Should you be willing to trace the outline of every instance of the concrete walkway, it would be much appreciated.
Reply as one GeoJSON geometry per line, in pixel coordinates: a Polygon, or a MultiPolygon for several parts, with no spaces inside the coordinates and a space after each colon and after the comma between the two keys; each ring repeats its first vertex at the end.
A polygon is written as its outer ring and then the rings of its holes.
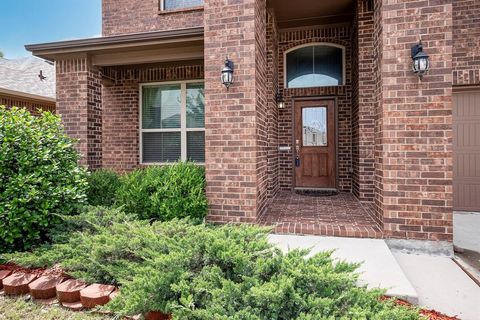
{"type": "Polygon", "coordinates": [[[380,239],[369,239],[313,236],[278,235],[273,234],[269,236],[271,242],[276,244],[284,251],[297,248],[306,249],[312,249],[311,254],[329,250],[335,250],[333,257],[351,262],[359,262],[363,263],[359,269],[361,283],[366,285],[371,288],[379,287],[387,289],[387,294],[404,299],[412,303],[418,303],[418,296],[415,290],[412,286],[384,241],[380,239]]]}
{"type": "Polygon", "coordinates": [[[279,235],[272,234],[268,237],[272,243],[276,244],[284,251],[296,248],[308,248],[312,250],[311,254],[326,250],[336,250],[333,255],[336,258],[352,262],[364,262],[360,268],[360,281],[370,287],[381,287],[387,289],[387,294],[407,300],[412,303],[418,304],[421,308],[433,309],[451,316],[457,315],[462,320],[480,320],[480,289],[449,257],[437,256],[418,255],[393,252],[389,249],[384,240],[378,239],[367,239],[309,236],[279,235]]]}
{"type": "Polygon", "coordinates": [[[419,300],[419,305],[428,309],[433,309],[451,316],[455,315],[462,320],[480,320],[480,287],[470,278],[466,275],[460,267],[448,257],[436,256],[417,255],[394,252],[394,255],[407,277],[410,281],[418,294],[419,300]]]}
{"type": "Polygon", "coordinates": [[[480,213],[458,212],[454,213],[453,221],[454,229],[453,228],[454,236],[454,243],[457,247],[474,251],[480,252],[480,213]]]}

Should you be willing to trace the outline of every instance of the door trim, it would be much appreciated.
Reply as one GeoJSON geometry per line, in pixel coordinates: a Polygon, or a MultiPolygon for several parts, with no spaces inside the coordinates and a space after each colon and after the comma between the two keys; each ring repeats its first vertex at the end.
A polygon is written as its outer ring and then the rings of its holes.
{"type": "MultiPolygon", "coordinates": [[[[338,163],[338,98],[335,96],[294,96],[291,98],[292,104],[291,122],[292,134],[291,139],[292,149],[291,158],[292,170],[291,168],[292,176],[292,185],[291,189],[293,192],[296,188],[296,174],[295,159],[296,155],[295,144],[295,134],[296,130],[295,121],[295,116],[296,102],[303,101],[323,101],[328,100],[333,101],[334,106],[335,136],[334,135],[335,143],[335,159],[336,163],[335,168],[335,178],[334,189],[338,191],[339,168],[338,163]]],[[[330,190],[333,188],[310,188],[308,189],[326,190],[330,190]]]]}

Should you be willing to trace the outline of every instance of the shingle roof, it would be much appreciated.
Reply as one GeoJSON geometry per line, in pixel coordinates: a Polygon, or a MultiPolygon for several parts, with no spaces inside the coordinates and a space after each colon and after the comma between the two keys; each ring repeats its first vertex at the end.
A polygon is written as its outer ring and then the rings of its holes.
{"type": "Polygon", "coordinates": [[[16,59],[8,59],[0,58],[0,88],[20,92],[51,98],[56,98],[55,87],[55,66],[51,63],[39,58],[31,56],[31,57],[16,59]],[[41,69],[46,79],[40,80],[39,75],[41,69]]]}

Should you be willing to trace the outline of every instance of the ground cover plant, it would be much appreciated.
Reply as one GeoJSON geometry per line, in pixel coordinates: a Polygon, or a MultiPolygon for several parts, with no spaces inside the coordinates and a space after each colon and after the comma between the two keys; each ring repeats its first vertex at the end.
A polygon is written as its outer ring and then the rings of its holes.
{"type": "Polygon", "coordinates": [[[78,209],[86,200],[86,171],[78,165],[79,155],[74,146],[74,141],[65,134],[59,118],[48,112],[43,112],[38,116],[34,116],[24,109],[0,107],[0,251],[25,250],[42,241],[46,240],[46,230],[60,221],[57,214],[67,215],[76,213],[78,209]]]}
{"type": "Polygon", "coordinates": [[[80,214],[77,218],[66,222],[70,235],[57,243],[37,250],[32,253],[20,253],[3,255],[10,261],[26,266],[51,266],[58,263],[74,276],[91,282],[112,283],[120,285],[120,295],[106,307],[119,315],[131,315],[155,310],[173,314],[174,319],[305,319],[419,319],[418,311],[395,305],[390,301],[381,301],[382,291],[357,286],[356,265],[343,262],[334,262],[330,252],[321,253],[307,259],[308,252],[295,250],[284,255],[267,241],[268,230],[252,226],[223,226],[195,225],[183,220],[173,220],[169,222],[153,222],[136,220],[118,210],[96,208],[80,214]],[[109,219],[97,219],[102,211],[109,219]]]}

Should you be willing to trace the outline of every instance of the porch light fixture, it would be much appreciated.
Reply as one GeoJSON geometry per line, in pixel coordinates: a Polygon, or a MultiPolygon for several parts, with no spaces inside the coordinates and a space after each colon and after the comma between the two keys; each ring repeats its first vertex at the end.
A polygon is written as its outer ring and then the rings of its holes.
{"type": "Polygon", "coordinates": [[[429,56],[424,52],[423,51],[423,46],[420,40],[419,43],[415,45],[411,48],[411,54],[413,62],[412,65],[413,72],[419,76],[421,80],[423,76],[429,69],[429,56]]]}
{"type": "Polygon", "coordinates": [[[276,95],[276,100],[278,109],[284,109],[285,107],[285,103],[283,95],[280,90],[279,90],[276,95]]]}
{"type": "Polygon", "coordinates": [[[227,57],[224,63],[224,67],[222,70],[221,75],[221,79],[222,82],[226,87],[228,91],[229,88],[233,83],[234,63],[230,60],[227,57]]]}

